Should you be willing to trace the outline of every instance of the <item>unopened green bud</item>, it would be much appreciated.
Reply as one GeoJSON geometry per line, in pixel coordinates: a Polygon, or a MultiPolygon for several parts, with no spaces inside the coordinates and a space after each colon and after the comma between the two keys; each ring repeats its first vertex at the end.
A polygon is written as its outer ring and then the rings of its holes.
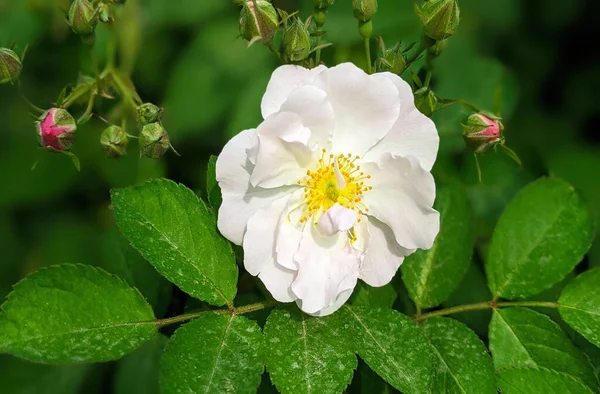
{"type": "Polygon", "coordinates": [[[314,7],[318,9],[326,9],[331,5],[333,4],[335,0],[314,0],[314,7]]]}
{"type": "Polygon", "coordinates": [[[310,33],[307,26],[297,17],[292,22],[292,23],[287,26],[283,36],[283,45],[285,57],[290,61],[301,61],[307,58],[310,54],[311,40],[310,33]]]}
{"type": "Polygon", "coordinates": [[[263,0],[247,0],[242,6],[240,17],[240,33],[243,38],[251,43],[258,41],[265,43],[270,42],[279,25],[279,18],[275,9],[269,1],[263,0]]]}
{"type": "Polygon", "coordinates": [[[435,40],[442,40],[452,36],[455,32],[460,20],[460,12],[458,0],[427,0],[421,8],[415,6],[418,15],[421,20],[425,34],[435,40]]]}
{"type": "Polygon", "coordinates": [[[367,22],[371,20],[377,10],[377,0],[352,0],[352,4],[355,18],[362,22],[367,22]]]}
{"type": "Polygon", "coordinates": [[[127,133],[120,127],[116,126],[110,126],[101,133],[100,142],[104,150],[107,157],[113,158],[124,157],[127,153],[127,148],[129,140],[127,133]]]}
{"type": "Polygon", "coordinates": [[[420,112],[429,117],[436,109],[438,100],[434,92],[428,87],[423,87],[416,91],[414,95],[415,105],[420,112]]]}
{"type": "Polygon", "coordinates": [[[171,147],[169,136],[164,128],[160,123],[156,122],[157,123],[151,123],[144,126],[140,135],[140,148],[142,153],[146,156],[155,159],[162,157],[171,147]]]}
{"type": "Polygon", "coordinates": [[[504,129],[500,119],[490,114],[479,113],[470,115],[465,125],[463,123],[463,137],[469,149],[476,153],[483,153],[499,143],[503,143],[504,137],[503,133],[504,129]]]}
{"type": "Polygon", "coordinates": [[[140,125],[144,126],[151,123],[160,122],[163,116],[163,109],[151,103],[145,103],[137,107],[136,112],[137,110],[138,120],[140,125]]]}
{"type": "Polygon", "coordinates": [[[390,72],[399,75],[403,73],[406,69],[407,63],[405,55],[401,47],[401,43],[399,41],[393,48],[386,49],[383,43],[382,39],[380,44],[382,55],[378,62],[378,70],[384,72],[390,72]]]}
{"type": "Polygon", "coordinates": [[[99,18],[102,23],[106,23],[110,22],[114,20],[112,13],[112,9],[110,5],[104,3],[100,3],[98,7],[98,12],[99,18]]]}
{"type": "Polygon", "coordinates": [[[87,0],[74,0],[68,12],[68,20],[71,27],[74,32],[79,35],[86,36],[91,35],[95,30],[98,20],[98,13],[91,3],[87,0]]]}
{"type": "Polygon", "coordinates": [[[22,64],[21,60],[17,54],[13,51],[9,49],[5,48],[0,48],[0,84],[11,83],[15,82],[18,78],[20,74],[22,68],[22,64]]]}

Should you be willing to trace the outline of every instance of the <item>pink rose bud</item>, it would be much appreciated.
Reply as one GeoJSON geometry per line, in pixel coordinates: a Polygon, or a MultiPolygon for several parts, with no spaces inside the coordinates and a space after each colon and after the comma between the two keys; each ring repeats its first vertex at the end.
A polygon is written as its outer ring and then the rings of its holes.
{"type": "Polygon", "coordinates": [[[53,108],[43,113],[36,123],[39,139],[41,146],[50,150],[61,151],[70,149],[74,142],[74,134],[77,128],[76,122],[69,112],[61,108],[53,108]]]}
{"type": "Polygon", "coordinates": [[[495,118],[492,116],[479,113],[471,115],[468,119],[467,123],[463,125],[463,137],[468,147],[475,153],[484,153],[492,147],[504,141],[503,131],[504,129],[502,124],[499,118],[495,118]]]}

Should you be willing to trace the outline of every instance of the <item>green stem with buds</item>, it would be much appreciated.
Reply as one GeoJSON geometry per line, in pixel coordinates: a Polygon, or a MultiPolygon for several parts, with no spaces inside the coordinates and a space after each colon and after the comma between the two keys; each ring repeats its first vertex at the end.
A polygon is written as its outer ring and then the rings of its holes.
{"type": "MultiPolygon", "coordinates": [[[[264,301],[235,308],[212,310],[215,313],[225,315],[241,315],[276,306],[279,303],[275,301],[264,301]]],[[[211,311],[203,311],[199,312],[195,312],[164,319],[158,319],[153,321],[159,328],[174,324],[180,323],[195,319],[205,313],[209,312],[211,311]]]]}

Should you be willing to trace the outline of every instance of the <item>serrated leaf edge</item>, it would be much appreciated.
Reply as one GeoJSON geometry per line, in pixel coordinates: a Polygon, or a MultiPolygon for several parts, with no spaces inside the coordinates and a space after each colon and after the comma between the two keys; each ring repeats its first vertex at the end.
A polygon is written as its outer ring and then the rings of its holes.
{"type": "MultiPolygon", "coordinates": [[[[155,178],[147,181],[139,185],[118,189],[111,190],[111,200],[123,190],[129,190],[138,189],[150,184],[158,184],[162,183],[174,186],[191,195],[209,212],[213,212],[211,208],[190,189],[184,185],[164,178],[155,178]]],[[[224,302],[218,306],[226,305],[231,309],[233,305],[233,297],[231,300],[227,298],[214,282],[210,279],[194,264],[190,263],[206,281],[217,292],[224,302]]],[[[138,249],[134,244],[130,242],[131,246],[156,269],[156,267],[150,261],[143,252],[138,249]]],[[[155,229],[154,225],[142,215],[135,213],[135,215],[140,217],[154,229],[155,229]]],[[[179,247],[173,244],[170,239],[166,238],[167,243],[172,246],[175,250],[179,251],[179,247]]],[[[178,254],[189,263],[189,259],[181,253],[178,254]]],[[[129,240],[127,237],[119,227],[120,231],[127,240],[129,240]]],[[[158,272],[163,276],[165,275],[157,269],[158,272]]],[[[195,295],[191,295],[195,298],[201,299],[195,295]]],[[[156,229],[159,234],[161,232],[156,229]]],[[[165,277],[166,279],[170,281],[170,279],[165,277]]]]}
{"type": "Polygon", "coordinates": [[[589,388],[584,382],[579,379],[567,374],[550,369],[543,367],[538,366],[534,367],[509,367],[498,370],[495,372],[497,377],[502,373],[508,371],[527,370],[542,371],[551,373],[560,376],[565,377],[569,380],[571,380],[577,383],[581,384],[581,386],[588,390],[590,394],[594,394],[594,391],[589,388]]]}

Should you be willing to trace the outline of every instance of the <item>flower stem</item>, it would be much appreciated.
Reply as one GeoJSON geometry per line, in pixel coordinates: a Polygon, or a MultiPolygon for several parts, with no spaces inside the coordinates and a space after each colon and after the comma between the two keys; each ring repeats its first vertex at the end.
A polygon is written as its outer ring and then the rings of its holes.
{"type": "Polygon", "coordinates": [[[321,35],[323,31],[323,27],[325,23],[327,14],[327,9],[321,9],[315,6],[313,14],[313,19],[315,22],[317,35],[316,40],[315,63],[316,67],[320,64],[321,60],[321,50],[320,46],[321,42],[321,35]]]}
{"type": "Polygon", "coordinates": [[[370,37],[365,37],[364,40],[365,53],[367,64],[367,73],[370,74],[372,73],[371,52],[370,54],[370,37]]]}
{"type": "Polygon", "coordinates": [[[89,101],[85,111],[78,120],[77,123],[79,125],[84,123],[88,120],[92,113],[95,100],[95,96],[94,92],[91,92],[89,101]]]}
{"type": "Polygon", "coordinates": [[[413,56],[406,60],[407,68],[421,56],[421,55],[428,49],[424,47],[420,47],[413,55],[413,56]]]}
{"type": "Polygon", "coordinates": [[[425,87],[429,87],[430,83],[431,83],[432,75],[432,71],[429,69],[428,69],[425,80],[424,85],[425,87]]]}
{"type": "Polygon", "coordinates": [[[416,322],[420,322],[429,318],[445,316],[458,313],[477,310],[494,309],[505,307],[531,307],[554,308],[558,308],[559,304],[556,302],[530,301],[519,301],[511,302],[513,301],[500,302],[490,301],[458,306],[439,310],[426,313],[413,317],[416,322]]]}
{"type": "Polygon", "coordinates": [[[67,97],[63,103],[62,102],[61,108],[66,109],[67,109],[75,102],[86,94],[88,93],[93,94],[93,90],[97,89],[96,88],[96,83],[88,85],[85,89],[76,89],[71,92],[67,97]]]}
{"type": "Polygon", "coordinates": [[[367,65],[367,73],[370,74],[372,73],[372,66],[370,48],[370,39],[372,35],[372,31],[373,27],[371,20],[364,22],[359,22],[359,31],[360,35],[363,39],[366,59],[367,65]]]}
{"type": "MultiPolygon", "coordinates": [[[[276,306],[279,303],[275,301],[265,301],[243,306],[231,309],[224,309],[212,310],[214,313],[226,315],[226,314],[237,315],[245,314],[268,308],[276,306]]],[[[152,322],[160,328],[173,324],[179,323],[195,319],[203,314],[212,311],[206,310],[207,311],[194,312],[168,318],[155,320],[152,322]]]]}
{"type": "Polygon", "coordinates": [[[137,107],[140,103],[134,98],[122,79],[118,72],[112,69],[112,78],[115,84],[117,89],[121,95],[125,103],[130,106],[134,113],[137,107]]]}

